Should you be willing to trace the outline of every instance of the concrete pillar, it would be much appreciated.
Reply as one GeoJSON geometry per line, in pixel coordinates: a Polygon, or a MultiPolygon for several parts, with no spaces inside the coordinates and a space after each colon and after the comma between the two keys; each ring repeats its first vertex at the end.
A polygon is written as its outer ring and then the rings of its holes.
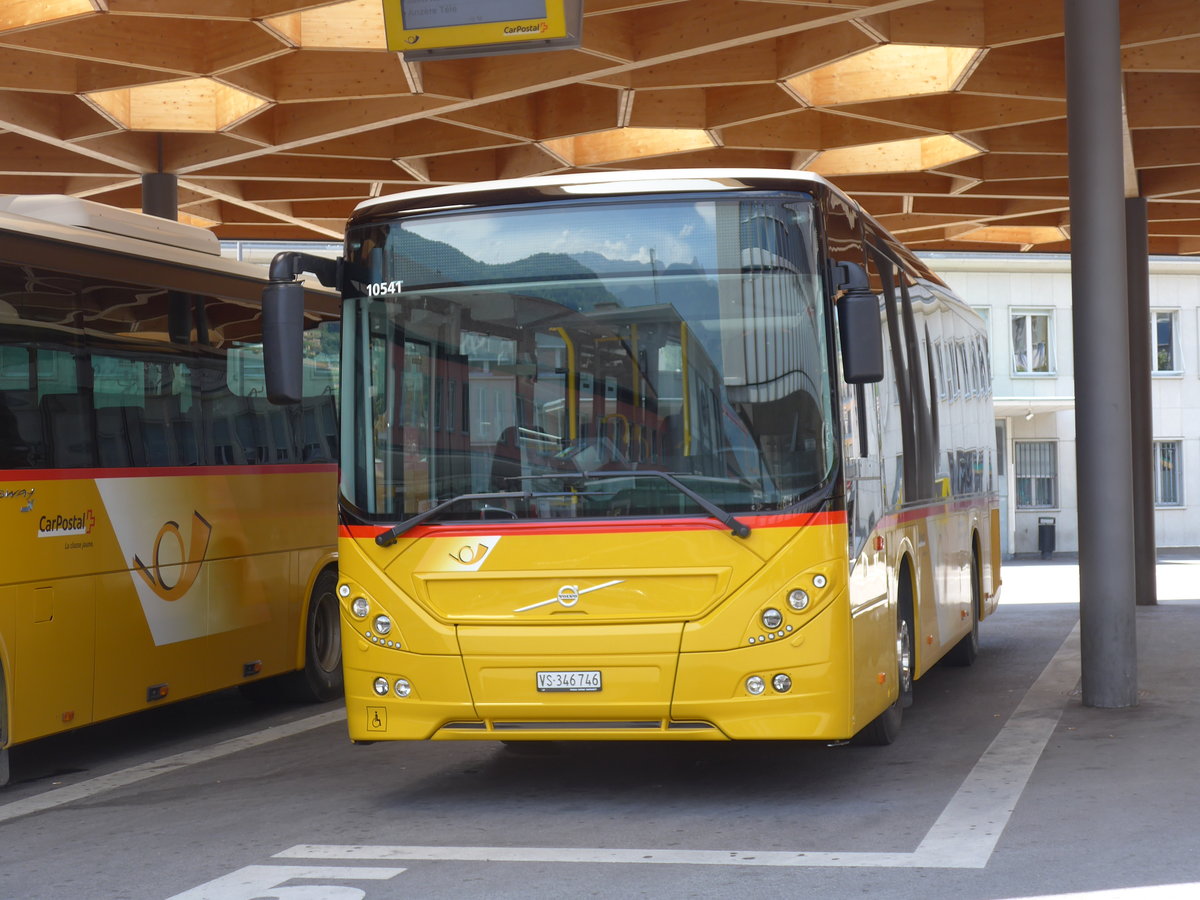
{"type": "Polygon", "coordinates": [[[1083,703],[1088,706],[1119,708],[1137,704],[1132,452],[1122,123],[1122,86],[1118,0],[1064,0],[1072,254],[1072,284],[1076,412],[1083,703]]]}
{"type": "Polygon", "coordinates": [[[1154,512],[1154,476],[1152,394],[1152,331],[1149,308],[1148,220],[1146,199],[1141,197],[1126,198],[1127,295],[1128,305],[1133,481],[1134,491],[1133,521],[1135,540],[1135,596],[1137,605],[1155,605],[1157,601],[1156,576],[1156,546],[1154,512]]]}

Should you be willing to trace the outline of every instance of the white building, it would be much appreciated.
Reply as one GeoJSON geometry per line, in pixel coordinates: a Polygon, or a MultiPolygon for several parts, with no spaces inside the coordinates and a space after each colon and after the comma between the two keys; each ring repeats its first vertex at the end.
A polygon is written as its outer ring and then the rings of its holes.
{"type": "MultiPolygon", "coordinates": [[[[1026,254],[987,254],[973,255],[920,253],[927,263],[988,320],[1002,474],[1002,516],[1005,553],[1037,553],[1039,519],[1054,519],[1058,552],[1078,550],[1075,439],[1073,346],[1069,257],[1026,254]]],[[[1200,506],[1200,259],[1152,257],[1150,263],[1156,542],[1159,548],[1200,547],[1200,518],[1188,512],[1200,506]]]]}

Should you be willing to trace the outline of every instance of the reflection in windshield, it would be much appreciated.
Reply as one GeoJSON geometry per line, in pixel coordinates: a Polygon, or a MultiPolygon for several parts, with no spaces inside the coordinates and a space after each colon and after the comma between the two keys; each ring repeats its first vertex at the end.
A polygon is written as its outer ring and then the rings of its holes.
{"type": "Polygon", "coordinates": [[[638,476],[639,469],[669,473],[709,503],[731,512],[789,509],[827,481],[833,462],[825,319],[809,203],[795,198],[724,196],[718,199],[624,200],[421,216],[361,229],[351,236],[350,272],[362,296],[348,295],[345,309],[344,390],[359,400],[344,418],[343,493],[352,506],[374,521],[403,521],[463,494],[525,493],[525,501],[490,499],[491,510],[463,509],[469,519],[500,507],[508,516],[545,518],[707,514],[701,505],[660,476],[638,476]],[[404,293],[380,296],[374,285],[397,282],[404,293]]]}

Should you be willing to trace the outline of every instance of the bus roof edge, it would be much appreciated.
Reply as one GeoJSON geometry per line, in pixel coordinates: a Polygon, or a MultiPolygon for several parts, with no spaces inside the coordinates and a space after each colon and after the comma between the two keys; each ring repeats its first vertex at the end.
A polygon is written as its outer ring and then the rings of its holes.
{"type": "Polygon", "coordinates": [[[216,235],[206,229],[151,215],[126,210],[66,195],[0,195],[0,211],[45,222],[107,233],[212,255],[220,255],[220,243],[216,235]]]}

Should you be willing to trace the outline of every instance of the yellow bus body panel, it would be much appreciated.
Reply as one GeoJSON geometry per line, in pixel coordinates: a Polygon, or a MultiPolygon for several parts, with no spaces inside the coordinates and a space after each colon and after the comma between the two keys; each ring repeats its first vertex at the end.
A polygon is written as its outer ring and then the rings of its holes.
{"type": "Polygon", "coordinates": [[[804,527],[755,528],[747,542],[715,528],[624,533],[613,528],[576,534],[462,533],[401,538],[393,547],[381,548],[368,536],[343,534],[339,550],[342,583],[351,589],[343,601],[343,656],[350,737],[355,740],[404,739],[839,739],[849,737],[895,699],[895,677],[876,675],[895,671],[894,615],[886,601],[876,616],[852,618],[845,556],[846,528],[834,518],[804,527]],[[600,691],[538,691],[537,672],[601,672],[600,691]],[[874,670],[862,684],[852,681],[855,652],[869,656],[874,670]],[[800,587],[812,598],[803,613],[789,608],[786,595],[800,587]],[[769,607],[780,611],[785,619],[775,630],[764,627],[761,614],[769,607]],[[393,624],[386,638],[372,631],[372,618],[383,612],[393,624]],[[356,597],[366,597],[371,611],[362,620],[349,611],[356,597]],[[768,686],[758,697],[747,692],[746,680],[757,674],[768,686]],[[792,679],[787,693],[770,687],[777,674],[792,679]],[[395,695],[398,678],[412,688],[407,698],[395,695]],[[381,696],[373,687],[379,678],[390,688],[381,696]]]}
{"type": "Polygon", "coordinates": [[[309,585],[319,567],[332,561],[336,536],[333,513],[336,471],[332,465],[146,470],[142,472],[111,470],[6,472],[0,487],[0,538],[6,549],[5,585],[0,586],[0,662],[4,667],[10,724],[9,745],[153,706],[152,689],[162,690],[162,700],[181,699],[244,682],[244,666],[261,664],[257,678],[293,670],[303,664],[301,645],[309,585]]]}

